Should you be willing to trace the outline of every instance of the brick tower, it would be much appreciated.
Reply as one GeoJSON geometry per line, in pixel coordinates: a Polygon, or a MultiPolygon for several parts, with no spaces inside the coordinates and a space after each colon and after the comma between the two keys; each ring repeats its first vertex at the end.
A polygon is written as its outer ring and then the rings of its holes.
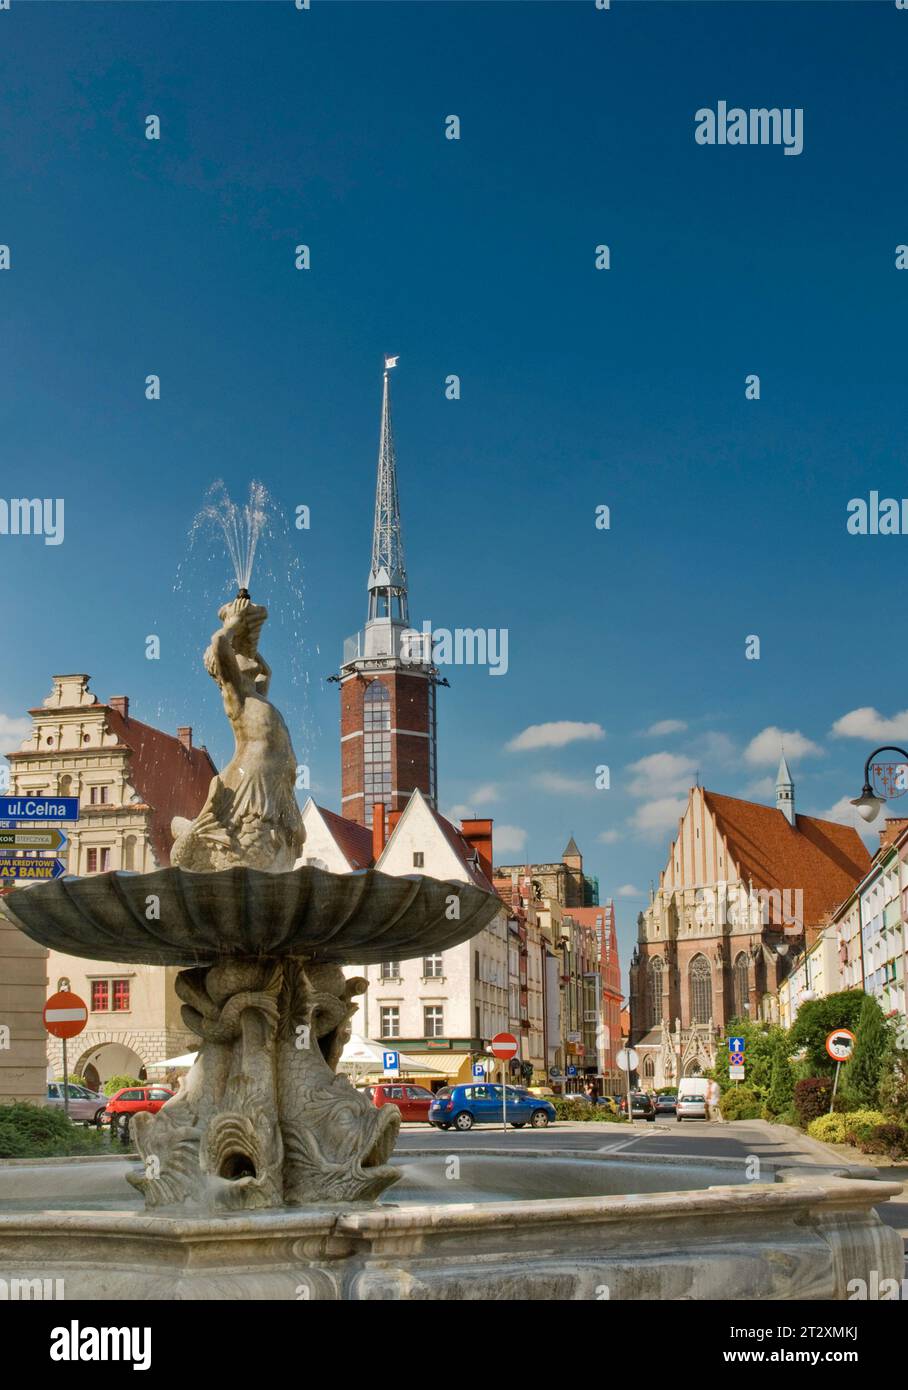
{"type": "Polygon", "coordinates": [[[363,825],[372,825],[374,803],[382,802],[389,811],[402,810],[417,787],[437,807],[435,689],[441,682],[431,659],[431,638],[409,628],[407,581],[400,520],[389,389],[389,373],[399,359],[385,357],[380,438],[367,620],[364,629],[345,641],[343,664],[339,675],[341,704],[342,815],[363,825]]]}

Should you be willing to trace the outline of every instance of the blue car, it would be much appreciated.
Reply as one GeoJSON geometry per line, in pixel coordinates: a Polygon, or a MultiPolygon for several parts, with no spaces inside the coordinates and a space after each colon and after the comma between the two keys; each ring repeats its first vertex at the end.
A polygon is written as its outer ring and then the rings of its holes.
{"type": "MultiPolygon", "coordinates": [[[[439,1092],[429,1110],[428,1119],[433,1126],[446,1130],[452,1128],[466,1132],[476,1124],[502,1124],[503,1118],[502,1086],[482,1083],[456,1086],[439,1092]]],[[[526,1126],[545,1127],[556,1118],[555,1108],[549,1101],[533,1095],[524,1088],[508,1086],[505,1101],[507,1123],[519,1129],[526,1126]]]]}

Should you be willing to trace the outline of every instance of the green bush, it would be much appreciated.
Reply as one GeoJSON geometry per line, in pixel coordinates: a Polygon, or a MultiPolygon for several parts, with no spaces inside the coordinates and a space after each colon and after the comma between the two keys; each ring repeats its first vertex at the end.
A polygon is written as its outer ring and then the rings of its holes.
{"type": "Polygon", "coordinates": [[[60,1109],[16,1102],[11,1104],[0,1105],[0,1158],[19,1158],[50,1157],[101,1152],[105,1145],[105,1136],[97,1132],[75,1127],[60,1109]]]}
{"type": "Polygon", "coordinates": [[[755,1090],[748,1086],[736,1084],[722,1095],[720,1103],[720,1110],[723,1118],[729,1121],[760,1118],[763,1104],[755,1090]]]}
{"type": "Polygon", "coordinates": [[[872,1109],[862,1109],[852,1111],[843,1116],[846,1122],[846,1142],[857,1145],[870,1137],[874,1128],[887,1122],[887,1118],[881,1111],[872,1109]]]}
{"type": "Polygon", "coordinates": [[[835,993],[801,1004],[789,1034],[791,1052],[806,1048],[810,1077],[831,1076],[836,1065],[826,1052],[825,1041],[829,1033],[840,1028],[846,1028],[857,1034],[859,1018],[866,996],[862,989],[835,993]]]}
{"type": "Polygon", "coordinates": [[[831,1143],[846,1143],[849,1116],[838,1113],[822,1115],[810,1121],[807,1127],[807,1132],[809,1136],[822,1142],[831,1143]]]}
{"type": "Polygon", "coordinates": [[[147,1084],[134,1077],[126,1075],[113,1076],[103,1083],[101,1089],[104,1095],[111,1096],[121,1089],[128,1087],[141,1086],[147,1084]]]}
{"type": "Polygon", "coordinates": [[[796,1128],[800,1128],[800,1122],[798,1114],[793,1104],[779,1114],[771,1113],[763,1117],[769,1119],[774,1123],[787,1125],[796,1128]]]}
{"type": "Polygon", "coordinates": [[[895,1117],[908,1116],[908,1050],[900,1044],[900,1035],[892,1039],[883,1063],[879,1089],[879,1102],[884,1111],[895,1117]]]}
{"type": "Polygon", "coordinates": [[[849,1109],[879,1106],[879,1089],[886,1057],[889,1050],[893,1030],[885,1018],[877,1000],[866,994],[858,1019],[854,1052],[849,1062],[842,1067],[840,1088],[849,1109]]]}
{"type": "Polygon", "coordinates": [[[594,1105],[585,1100],[554,1096],[546,1098],[554,1105],[556,1112],[556,1119],[566,1120],[621,1123],[620,1117],[612,1113],[610,1107],[602,1105],[594,1105]]]}
{"type": "Polygon", "coordinates": [[[874,1126],[867,1137],[860,1140],[858,1146],[863,1153],[886,1156],[896,1160],[908,1158],[908,1127],[891,1121],[874,1126]]]}

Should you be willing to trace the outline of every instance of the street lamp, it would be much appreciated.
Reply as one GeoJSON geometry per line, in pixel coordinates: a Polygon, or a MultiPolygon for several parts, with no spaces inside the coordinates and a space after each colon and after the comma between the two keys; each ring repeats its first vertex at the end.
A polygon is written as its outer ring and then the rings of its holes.
{"type": "Polygon", "coordinates": [[[864,783],[860,796],[850,801],[865,822],[870,823],[874,821],[879,813],[880,809],[886,802],[886,798],[880,796],[875,793],[869,781],[869,771],[871,763],[878,753],[885,751],[894,751],[898,753],[908,762],[908,752],[901,748],[893,745],[884,745],[874,750],[868,757],[865,764],[864,783]]]}

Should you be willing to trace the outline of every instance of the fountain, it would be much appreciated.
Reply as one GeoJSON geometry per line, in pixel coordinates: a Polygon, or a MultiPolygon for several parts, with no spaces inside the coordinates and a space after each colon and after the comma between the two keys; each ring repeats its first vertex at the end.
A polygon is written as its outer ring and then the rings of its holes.
{"type": "MultiPolygon", "coordinates": [[[[572,1181],[566,1155],[524,1150],[519,1173],[512,1152],[471,1157],[472,1202],[375,1202],[401,1175],[389,1162],[401,1123],[395,1107],[376,1108],[336,1069],[365,980],[345,978],[341,965],[399,960],[444,951],[473,936],[501,909],[497,897],[466,883],[369,871],[340,875],[297,863],[305,838],[294,791],[295,757],[285,721],[268,699],[271,672],[258,646],[267,613],[247,592],[258,527],[254,510],[228,529],[240,590],[221,610],[203,665],[219,686],[236,749],[194,821],[175,820],[171,867],[144,874],[116,872],[33,885],[6,896],[0,910],[35,941],[63,952],[101,960],[181,966],[176,985],[185,1024],[199,1039],[198,1057],[178,1093],[157,1114],[136,1116],[135,1137],[142,1163],[127,1179],[144,1199],[144,1212],[120,1199],[47,1211],[47,1199],[0,1207],[0,1265],[6,1274],[64,1278],[67,1298],[603,1298],[688,1298],[842,1298],[851,1277],[901,1277],[901,1241],[877,1217],[872,1206],[901,1188],[825,1174],[775,1174],[778,1181],[701,1187],[709,1175],[728,1176],[729,1168],[708,1160],[674,1192],[670,1162],[635,1185],[626,1160],[584,1154],[572,1181]],[[563,1196],[501,1201],[501,1192],[528,1191],[522,1165],[537,1162],[534,1195],[558,1183],[563,1196]]],[[[91,1177],[90,1166],[58,1170],[54,1183],[77,1188],[91,1177]]],[[[25,1170],[0,1170],[0,1197],[11,1182],[25,1183],[25,1170]]],[[[413,1171],[436,1198],[425,1162],[413,1171]]],[[[443,1165],[441,1149],[414,1157],[443,1165]]]]}

